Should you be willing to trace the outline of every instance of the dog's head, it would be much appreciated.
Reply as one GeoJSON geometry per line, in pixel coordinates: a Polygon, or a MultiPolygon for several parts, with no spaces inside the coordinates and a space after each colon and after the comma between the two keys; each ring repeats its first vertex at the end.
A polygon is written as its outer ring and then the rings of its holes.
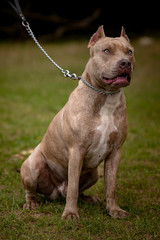
{"type": "Polygon", "coordinates": [[[115,89],[127,86],[130,84],[131,76],[132,72],[134,68],[135,61],[134,56],[134,48],[132,47],[123,27],[122,28],[120,37],[112,38],[106,37],[102,26],[100,26],[97,31],[91,38],[87,47],[90,48],[90,54],[91,56],[90,61],[92,61],[93,70],[94,72],[94,76],[96,80],[99,84],[107,89],[115,89]]]}

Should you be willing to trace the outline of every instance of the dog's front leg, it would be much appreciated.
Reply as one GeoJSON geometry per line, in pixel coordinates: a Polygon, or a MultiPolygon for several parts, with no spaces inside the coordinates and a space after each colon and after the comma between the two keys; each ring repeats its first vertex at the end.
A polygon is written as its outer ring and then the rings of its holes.
{"type": "Polygon", "coordinates": [[[110,154],[110,156],[106,159],[105,164],[105,172],[104,170],[105,175],[105,179],[106,197],[106,210],[108,211],[109,215],[115,218],[119,218],[117,219],[123,218],[128,216],[128,213],[122,209],[118,206],[115,200],[115,195],[116,177],[118,168],[121,158],[121,149],[119,149],[114,152],[110,154]]]}
{"type": "Polygon", "coordinates": [[[79,192],[79,182],[80,176],[83,160],[83,156],[81,152],[77,149],[76,148],[72,148],[70,151],[69,159],[68,172],[68,186],[66,200],[66,204],[62,217],[66,219],[70,218],[72,219],[76,218],[78,219],[79,217],[77,205],[78,198],[79,192]]]}

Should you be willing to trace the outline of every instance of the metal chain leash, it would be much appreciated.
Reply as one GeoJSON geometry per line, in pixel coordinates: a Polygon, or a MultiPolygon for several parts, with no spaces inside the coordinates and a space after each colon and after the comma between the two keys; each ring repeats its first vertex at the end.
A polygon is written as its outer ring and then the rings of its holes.
{"type": "Polygon", "coordinates": [[[35,43],[40,49],[48,59],[49,60],[50,60],[53,65],[61,71],[64,75],[64,77],[68,77],[72,79],[73,80],[77,80],[81,78],[79,77],[74,73],[71,74],[69,71],[70,70],[65,70],[58,65],[47,53],[40,44],[36,38],[33,32],[30,27],[30,26],[25,17],[26,16],[24,16],[22,11],[18,0],[14,0],[15,6],[12,2],[8,1],[11,6],[13,9],[18,15],[22,22],[22,26],[25,28],[29,35],[33,40],[35,43]]]}
{"type": "Polygon", "coordinates": [[[74,73],[71,74],[69,71],[70,70],[65,70],[58,65],[47,53],[40,44],[36,38],[30,27],[29,23],[28,23],[23,14],[18,0],[14,0],[15,5],[9,1],[8,1],[11,6],[13,9],[18,15],[22,22],[22,26],[25,27],[25,28],[29,35],[44,54],[47,58],[49,60],[50,60],[53,65],[61,71],[64,75],[64,77],[68,77],[73,80],[80,80],[80,78],[82,82],[95,91],[101,93],[99,94],[107,95],[111,95],[119,93],[121,91],[110,92],[106,92],[96,88],[86,81],[81,77],[78,76],[74,73]]]}
{"type": "Polygon", "coordinates": [[[64,75],[64,77],[68,77],[72,79],[73,80],[77,80],[81,78],[79,77],[74,73],[70,74],[69,70],[65,70],[62,68],[51,58],[40,44],[36,38],[33,32],[30,27],[29,23],[25,20],[22,21],[22,26],[25,27],[25,28],[29,35],[33,40],[35,43],[40,49],[48,59],[49,60],[50,60],[53,65],[61,71],[64,75]]]}

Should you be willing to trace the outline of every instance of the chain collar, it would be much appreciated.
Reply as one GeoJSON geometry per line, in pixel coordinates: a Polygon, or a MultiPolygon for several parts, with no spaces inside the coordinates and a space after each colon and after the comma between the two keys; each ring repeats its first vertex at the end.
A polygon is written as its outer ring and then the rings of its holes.
{"type": "Polygon", "coordinates": [[[101,94],[106,95],[112,95],[116,94],[120,92],[120,89],[119,91],[111,92],[106,92],[97,88],[96,88],[89,83],[83,78],[82,79],[82,76],[80,80],[89,87],[95,91],[101,94]]]}

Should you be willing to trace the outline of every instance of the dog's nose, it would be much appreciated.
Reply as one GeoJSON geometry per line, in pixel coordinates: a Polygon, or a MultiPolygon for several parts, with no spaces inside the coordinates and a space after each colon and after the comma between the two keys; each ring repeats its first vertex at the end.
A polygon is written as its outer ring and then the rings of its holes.
{"type": "Polygon", "coordinates": [[[131,68],[131,62],[130,61],[126,59],[123,59],[119,61],[119,67],[122,69],[127,69],[131,68]]]}

